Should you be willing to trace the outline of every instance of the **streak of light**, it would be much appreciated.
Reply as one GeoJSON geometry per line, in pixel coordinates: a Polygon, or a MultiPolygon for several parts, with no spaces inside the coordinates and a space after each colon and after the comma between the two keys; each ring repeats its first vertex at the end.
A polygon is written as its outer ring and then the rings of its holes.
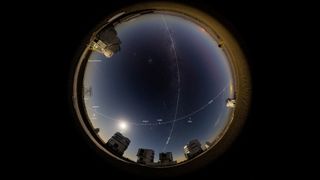
{"type": "Polygon", "coordinates": [[[180,71],[179,66],[178,59],[176,51],[175,44],[170,31],[167,23],[163,15],[161,15],[161,17],[168,33],[171,42],[171,46],[173,50],[176,64],[177,70],[177,80],[178,86],[177,93],[176,106],[175,110],[174,117],[170,132],[168,138],[168,139],[165,145],[164,144],[163,152],[165,152],[167,146],[170,142],[171,137],[173,132],[176,120],[179,107],[180,93],[180,75],[180,71]]]}
{"type": "Polygon", "coordinates": [[[90,59],[92,60],[88,60],[88,62],[102,62],[102,60],[94,59],[90,59]]]}
{"type": "MultiPolygon", "coordinates": [[[[129,123],[136,126],[149,126],[162,125],[171,123],[183,120],[189,118],[202,111],[210,105],[213,104],[214,101],[224,93],[227,88],[228,87],[225,87],[214,97],[202,106],[198,108],[190,113],[178,118],[163,122],[163,120],[160,121],[160,119],[156,120],[159,122],[155,123],[141,123],[127,122],[129,123]]],[[[116,121],[116,119],[112,117],[106,115],[97,111],[96,109],[92,108],[95,113],[107,119],[111,120],[116,121]]]]}

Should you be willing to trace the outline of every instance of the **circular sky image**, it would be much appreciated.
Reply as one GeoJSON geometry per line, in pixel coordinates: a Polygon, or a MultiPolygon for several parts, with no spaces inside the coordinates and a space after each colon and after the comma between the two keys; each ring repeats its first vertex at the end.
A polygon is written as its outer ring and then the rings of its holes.
{"type": "Polygon", "coordinates": [[[74,91],[75,106],[82,124],[87,133],[99,147],[104,149],[107,154],[122,161],[148,167],[170,167],[179,165],[195,159],[215,147],[228,131],[233,122],[237,120],[238,105],[240,105],[238,97],[242,92],[239,66],[233,61],[237,61],[236,53],[232,52],[232,44],[209,24],[190,15],[171,9],[154,8],[128,11],[121,11],[110,17],[92,33],[81,55],[75,76],[74,91]]]}

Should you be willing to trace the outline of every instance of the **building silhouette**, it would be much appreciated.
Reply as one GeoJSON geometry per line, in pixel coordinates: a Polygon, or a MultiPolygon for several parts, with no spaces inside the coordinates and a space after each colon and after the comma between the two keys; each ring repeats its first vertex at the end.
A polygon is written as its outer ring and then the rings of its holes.
{"type": "Polygon", "coordinates": [[[231,108],[235,108],[236,104],[236,100],[234,99],[228,98],[226,101],[226,107],[231,108]]]}
{"type": "Polygon", "coordinates": [[[173,160],[172,153],[170,152],[165,152],[167,153],[161,152],[163,153],[159,153],[159,162],[163,163],[168,162],[174,161],[173,160]]]}
{"type": "Polygon", "coordinates": [[[86,97],[92,97],[93,93],[92,91],[92,87],[91,86],[89,87],[83,87],[83,95],[86,97]]]}
{"type": "Polygon", "coordinates": [[[187,159],[191,159],[200,154],[203,152],[203,148],[202,150],[200,142],[196,139],[191,140],[185,147],[184,145],[184,154],[187,159]]]}
{"type": "Polygon", "coordinates": [[[202,145],[202,149],[205,151],[209,149],[212,145],[212,143],[211,143],[207,141],[206,140],[205,144],[202,145]]]}
{"type": "Polygon", "coordinates": [[[205,146],[207,149],[213,144],[211,143],[207,141],[206,140],[205,146]]]}
{"type": "Polygon", "coordinates": [[[154,163],[154,150],[150,149],[146,149],[140,148],[139,147],[137,155],[138,159],[137,158],[137,163],[143,164],[147,164],[154,163]]]}
{"type": "Polygon", "coordinates": [[[117,35],[117,33],[113,26],[111,25],[110,25],[101,30],[94,38],[91,42],[90,48],[95,51],[99,52],[103,54],[108,58],[109,58],[115,54],[116,52],[120,51],[120,46],[121,42],[117,35]]]}
{"type": "Polygon", "coordinates": [[[94,128],[94,131],[97,135],[100,131],[100,129],[98,128],[94,128]]]}
{"type": "Polygon", "coordinates": [[[236,104],[236,97],[237,95],[235,91],[233,97],[234,98],[227,98],[226,101],[226,107],[231,108],[235,108],[236,104]]]}
{"type": "Polygon", "coordinates": [[[146,149],[140,148],[139,147],[137,155],[138,159],[137,158],[137,163],[146,165],[154,167],[158,167],[172,165],[177,164],[177,161],[173,161],[173,159],[172,152],[165,152],[159,153],[159,160],[158,162],[154,162],[154,150],[150,149],[146,149]]]}
{"type": "Polygon", "coordinates": [[[172,165],[177,164],[177,161],[173,161],[173,159],[172,152],[161,152],[163,153],[159,153],[159,165],[163,166],[168,165],[172,165]]]}
{"type": "Polygon", "coordinates": [[[122,157],[123,155],[123,154],[129,145],[130,144],[130,140],[126,137],[121,134],[122,133],[116,132],[108,141],[105,145],[105,148],[114,154],[119,156],[122,157]]]}

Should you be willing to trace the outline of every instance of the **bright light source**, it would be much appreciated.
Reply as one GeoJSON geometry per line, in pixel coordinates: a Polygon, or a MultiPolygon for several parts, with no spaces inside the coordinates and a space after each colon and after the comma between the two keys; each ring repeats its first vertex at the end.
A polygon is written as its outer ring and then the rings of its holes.
{"type": "Polygon", "coordinates": [[[128,127],[127,123],[125,121],[121,121],[120,120],[119,125],[120,130],[126,130],[128,127]]]}

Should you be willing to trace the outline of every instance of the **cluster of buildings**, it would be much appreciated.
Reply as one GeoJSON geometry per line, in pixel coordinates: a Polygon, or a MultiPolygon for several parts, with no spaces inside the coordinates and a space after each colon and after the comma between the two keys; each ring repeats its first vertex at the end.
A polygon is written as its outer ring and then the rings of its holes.
{"type": "MultiPolygon", "coordinates": [[[[153,149],[151,149],[139,148],[137,154],[137,163],[146,165],[151,166],[163,166],[174,165],[178,162],[173,160],[172,152],[163,152],[159,153],[159,160],[155,162],[154,156],[155,158],[155,153],[153,149]]],[[[108,141],[104,146],[107,150],[120,157],[123,157],[124,152],[125,152],[129,145],[131,141],[120,133],[116,132],[108,141]]],[[[207,149],[208,149],[210,145],[209,141],[205,143],[204,147],[202,147],[200,142],[196,139],[192,139],[188,144],[184,146],[184,154],[187,160],[189,160],[195,157],[203,152],[207,149]]]]}
{"type": "Polygon", "coordinates": [[[173,165],[177,164],[177,161],[173,161],[173,159],[172,152],[165,152],[159,153],[159,158],[158,162],[154,162],[154,150],[150,149],[147,149],[139,148],[137,155],[138,159],[137,158],[137,163],[142,164],[144,164],[150,166],[162,166],[173,165]]]}

